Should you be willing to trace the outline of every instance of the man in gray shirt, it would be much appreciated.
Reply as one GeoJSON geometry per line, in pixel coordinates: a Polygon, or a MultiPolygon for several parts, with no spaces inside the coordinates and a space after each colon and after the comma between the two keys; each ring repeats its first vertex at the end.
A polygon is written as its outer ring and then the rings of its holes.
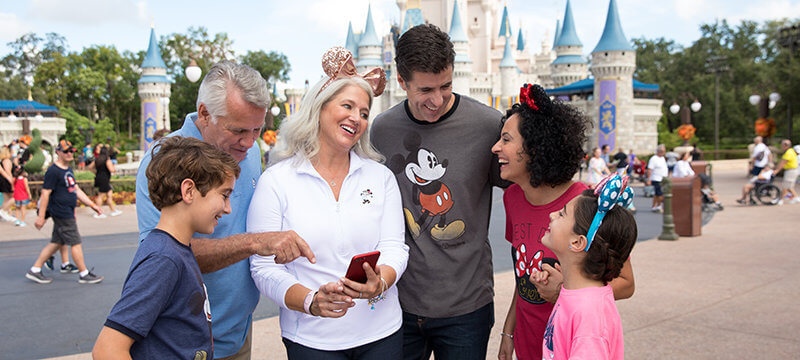
{"type": "Polygon", "coordinates": [[[406,31],[396,43],[398,80],[408,99],[377,116],[371,129],[372,142],[388,159],[387,164],[396,174],[401,193],[407,227],[406,242],[410,249],[407,270],[398,283],[400,301],[403,310],[404,358],[409,359],[428,359],[432,351],[437,359],[485,359],[489,334],[494,322],[493,297],[493,275],[488,230],[491,205],[492,186],[508,186],[499,176],[499,163],[489,149],[499,138],[502,114],[476,100],[452,92],[454,51],[448,35],[433,25],[420,25],[406,31]]]}

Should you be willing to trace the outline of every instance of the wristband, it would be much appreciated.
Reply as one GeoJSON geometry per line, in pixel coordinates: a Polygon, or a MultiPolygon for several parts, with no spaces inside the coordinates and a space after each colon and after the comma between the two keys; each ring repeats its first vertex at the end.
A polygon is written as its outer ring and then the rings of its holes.
{"type": "Polygon", "coordinates": [[[308,314],[314,316],[311,312],[310,308],[314,299],[318,292],[319,291],[309,291],[305,297],[303,305],[304,312],[308,314]]]}
{"type": "Polygon", "coordinates": [[[510,334],[503,332],[500,333],[501,336],[505,336],[512,340],[513,340],[513,334],[510,334]]]}

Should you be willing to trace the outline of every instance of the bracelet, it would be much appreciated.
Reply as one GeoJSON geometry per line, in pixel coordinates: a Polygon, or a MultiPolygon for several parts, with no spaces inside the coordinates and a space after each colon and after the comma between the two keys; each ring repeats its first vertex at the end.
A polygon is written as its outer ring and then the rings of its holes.
{"type": "Polygon", "coordinates": [[[513,334],[510,334],[503,332],[500,333],[501,336],[505,336],[512,340],[513,340],[513,334]]]}
{"type": "Polygon", "coordinates": [[[371,310],[374,310],[375,308],[374,304],[385,299],[384,293],[388,288],[388,286],[385,280],[381,277],[382,285],[382,289],[380,294],[368,300],[368,304],[371,306],[371,310]]]}
{"type": "Polygon", "coordinates": [[[318,292],[319,291],[309,291],[305,297],[303,305],[304,311],[308,314],[314,316],[311,312],[311,307],[312,303],[318,292]]]}

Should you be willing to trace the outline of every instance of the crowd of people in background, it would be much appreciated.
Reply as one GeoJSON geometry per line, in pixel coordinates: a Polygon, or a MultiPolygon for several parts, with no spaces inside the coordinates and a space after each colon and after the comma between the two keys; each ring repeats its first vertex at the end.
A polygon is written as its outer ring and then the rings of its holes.
{"type": "MultiPolygon", "coordinates": [[[[30,206],[38,204],[39,199],[31,192],[30,175],[25,166],[33,155],[33,149],[29,148],[31,141],[31,136],[25,136],[13,140],[8,144],[0,147],[0,193],[2,193],[2,206],[0,206],[0,220],[11,223],[16,226],[23,227],[27,226],[25,214],[30,206]]],[[[115,173],[115,166],[118,162],[117,157],[120,152],[117,146],[99,143],[94,146],[87,143],[78,157],[70,162],[75,162],[79,170],[87,170],[95,173],[94,186],[97,190],[95,202],[99,204],[104,203],[110,207],[110,216],[118,216],[123,212],[117,208],[113,198],[113,189],[110,183],[111,176],[115,173]]],[[[44,158],[40,173],[44,174],[50,166],[54,164],[53,154],[48,146],[42,144],[40,151],[44,158]]],[[[106,218],[106,214],[94,214],[94,218],[106,218]]],[[[34,179],[38,182],[43,180],[42,174],[34,179]]]]}

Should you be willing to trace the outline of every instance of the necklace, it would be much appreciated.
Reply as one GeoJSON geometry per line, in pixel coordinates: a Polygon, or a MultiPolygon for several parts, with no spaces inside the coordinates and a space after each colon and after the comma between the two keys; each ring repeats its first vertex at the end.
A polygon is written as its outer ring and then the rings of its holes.
{"type": "Polygon", "coordinates": [[[337,185],[335,181],[336,180],[331,180],[330,183],[331,186],[334,187],[337,185]]]}

